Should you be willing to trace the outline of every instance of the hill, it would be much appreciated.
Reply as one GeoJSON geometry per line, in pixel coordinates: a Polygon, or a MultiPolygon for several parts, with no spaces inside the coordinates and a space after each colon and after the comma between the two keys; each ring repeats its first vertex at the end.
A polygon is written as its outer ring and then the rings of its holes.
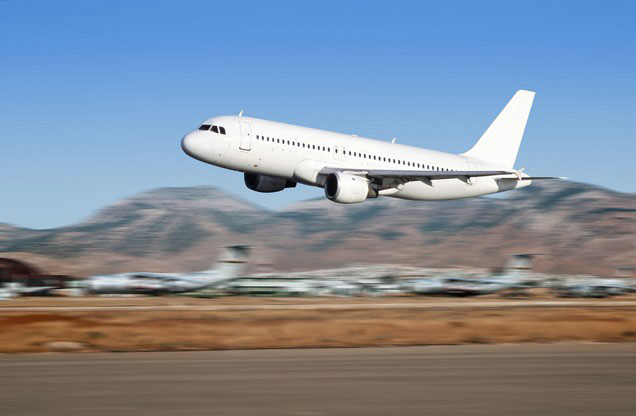
{"type": "Polygon", "coordinates": [[[212,187],[161,188],[138,194],[105,208],[86,220],[74,225],[46,230],[31,230],[0,223],[0,254],[34,262],[53,273],[86,274],[140,270],[181,271],[202,269],[212,263],[220,246],[238,243],[255,245],[258,263],[271,264],[275,269],[286,270],[333,267],[353,263],[395,263],[426,266],[461,266],[496,267],[502,264],[507,254],[518,252],[543,253],[537,263],[537,270],[559,273],[577,273],[614,274],[614,266],[633,263],[636,256],[636,195],[619,193],[583,183],[562,181],[536,184],[510,193],[504,198],[477,198],[449,201],[419,202],[382,198],[355,205],[339,205],[326,200],[312,200],[295,204],[282,211],[270,211],[212,187]]]}

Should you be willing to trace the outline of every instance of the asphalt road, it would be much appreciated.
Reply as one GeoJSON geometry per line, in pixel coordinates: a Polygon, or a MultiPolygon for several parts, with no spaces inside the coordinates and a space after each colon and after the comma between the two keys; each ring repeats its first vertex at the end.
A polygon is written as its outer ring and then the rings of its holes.
{"type": "Polygon", "coordinates": [[[27,355],[0,355],[0,414],[5,415],[287,415],[309,416],[330,415],[537,415],[636,415],[636,344],[557,344],[553,345],[500,345],[347,349],[181,352],[27,355]]]}

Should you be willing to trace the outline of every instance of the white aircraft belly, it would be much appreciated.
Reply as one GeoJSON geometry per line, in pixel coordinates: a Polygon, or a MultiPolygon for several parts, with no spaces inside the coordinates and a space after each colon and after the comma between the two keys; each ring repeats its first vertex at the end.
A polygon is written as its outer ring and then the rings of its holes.
{"type": "Polygon", "coordinates": [[[448,179],[431,181],[432,185],[419,181],[414,181],[406,183],[401,191],[395,194],[391,195],[396,198],[412,200],[442,200],[464,198],[489,194],[498,192],[497,184],[493,178],[473,178],[470,184],[458,179],[448,179]]]}

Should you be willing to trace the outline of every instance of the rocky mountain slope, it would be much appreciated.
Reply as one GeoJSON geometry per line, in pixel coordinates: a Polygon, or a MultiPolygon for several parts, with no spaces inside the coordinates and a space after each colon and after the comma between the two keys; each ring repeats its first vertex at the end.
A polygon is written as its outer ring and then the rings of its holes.
{"type": "Polygon", "coordinates": [[[497,267],[503,263],[507,254],[521,252],[540,253],[536,269],[558,273],[580,273],[613,274],[615,266],[636,263],[636,195],[619,193],[586,184],[564,181],[548,183],[537,183],[502,198],[478,198],[451,201],[417,202],[381,198],[354,205],[339,205],[323,199],[298,203],[282,211],[272,212],[212,187],[162,188],[138,194],[101,210],[85,221],[71,226],[47,230],[32,230],[0,224],[0,255],[34,262],[53,273],[87,274],[138,270],[181,271],[202,269],[212,263],[220,246],[237,243],[254,245],[257,264],[270,264],[273,269],[287,270],[331,267],[360,262],[405,264],[425,266],[459,266],[497,267]]]}

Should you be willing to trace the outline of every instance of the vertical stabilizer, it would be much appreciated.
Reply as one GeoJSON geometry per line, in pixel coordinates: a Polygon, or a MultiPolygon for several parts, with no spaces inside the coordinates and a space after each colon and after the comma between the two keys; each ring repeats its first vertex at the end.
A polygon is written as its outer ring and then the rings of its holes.
{"type": "Polygon", "coordinates": [[[224,248],[216,262],[208,272],[214,272],[216,278],[231,279],[242,276],[241,275],[247,268],[251,247],[238,245],[224,248]]]}
{"type": "Polygon", "coordinates": [[[519,90],[516,93],[478,141],[471,149],[462,155],[496,164],[509,169],[513,168],[522,138],[535,94],[533,91],[519,90]]]}

